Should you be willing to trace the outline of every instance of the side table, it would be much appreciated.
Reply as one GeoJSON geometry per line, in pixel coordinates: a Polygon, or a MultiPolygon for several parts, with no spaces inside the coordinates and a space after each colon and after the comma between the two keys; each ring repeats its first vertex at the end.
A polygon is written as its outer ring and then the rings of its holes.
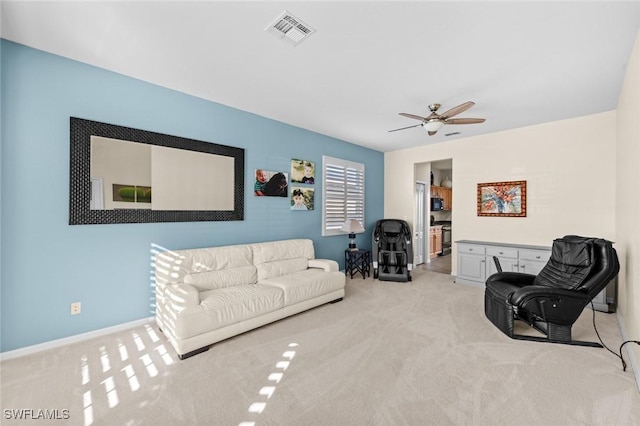
{"type": "Polygon", "coordinates": [[[365,275],[370,276],[371,253],[370,250],[366,250],[358,249],[355,250],[345,249],[345,276],[349,272],[351,279],[357,273],[361,273],[364,280],[365,275]]]}

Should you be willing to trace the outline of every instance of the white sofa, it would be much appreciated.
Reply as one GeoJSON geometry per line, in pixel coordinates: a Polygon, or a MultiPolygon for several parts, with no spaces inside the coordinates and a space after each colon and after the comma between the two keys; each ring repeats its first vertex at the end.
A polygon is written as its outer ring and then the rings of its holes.
{"type": "Polygon", "coordinates": [[[315,259],[313,241],[305,239],[296,239],[261,243],[160,252],[156,254],[154,262],[156,285],[156,323],[182,359],[206,350],[214,343],[263,325],[326,303],[342,300],[346,280],[344,274],[339,271],[337,262],[332,260],[315,259]]]}

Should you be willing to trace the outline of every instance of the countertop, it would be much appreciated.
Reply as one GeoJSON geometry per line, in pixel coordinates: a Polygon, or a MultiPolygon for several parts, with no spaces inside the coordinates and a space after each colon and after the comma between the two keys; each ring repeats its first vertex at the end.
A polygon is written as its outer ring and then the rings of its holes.
{"type": "Polygon", "coordinates": [[[551,246],[542,246],[534,245],[518,244],[504,243],[483,241],[471,240],[459,240],[454,242],[457,244],[470,244],[490,246],[494,246],[514,248],[519,248],[537,250],[551,250],[551,246]]]}

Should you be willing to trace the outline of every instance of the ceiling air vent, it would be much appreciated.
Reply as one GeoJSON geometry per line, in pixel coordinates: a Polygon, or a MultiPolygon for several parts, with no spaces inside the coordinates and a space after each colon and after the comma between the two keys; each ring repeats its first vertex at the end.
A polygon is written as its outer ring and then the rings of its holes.
{"type": "Polygon", "coordinates": [[[285,11],[270,25],[264,30],[275,35],[280,38],[289,42],[296,46],[313,34],[316,30],[307,25],[307,24],[287,11],[285,11]]]}

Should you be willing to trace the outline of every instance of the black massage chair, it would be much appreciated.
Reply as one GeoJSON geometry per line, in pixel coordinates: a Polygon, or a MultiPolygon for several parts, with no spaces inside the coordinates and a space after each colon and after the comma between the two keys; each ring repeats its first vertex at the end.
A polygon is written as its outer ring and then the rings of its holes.
{"type": "Polygon", "coordinates": [[[372,257],[374,269],[374,279],[378,279],[382,281],[395,281],[404,282],[411,281],[411,274],[413,258],[411,229],[406,221],[393,219],[384,219],[377,222],[372,236],[372,257]]]}
{"type": "Polygon", "coordinates": [[[615,278],[619,271],[619,260],[611,242],[603,239],[569,235],[553,241],[551,258],[543,269],[537,276],[524,273],[510,272],[499,272],[490,276],[486,281],[485,296],[485,315],[498,329],[511,338],[516,339],[587,346],[602,347],[598,343],[572,340],[571,328],[589,302],[615,278]],[[546,337],[517,334],[514,329],[514,321],[523,321],[540,332],[546,337]]]}

